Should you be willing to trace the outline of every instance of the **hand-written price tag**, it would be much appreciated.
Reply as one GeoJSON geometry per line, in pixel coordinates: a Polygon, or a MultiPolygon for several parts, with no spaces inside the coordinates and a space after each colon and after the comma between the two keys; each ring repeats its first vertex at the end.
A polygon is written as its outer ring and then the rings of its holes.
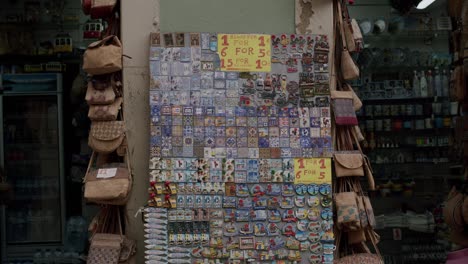
{"type": "Polygon", "coordinates": [[[313,158],[307,159],[299,158],[294,160],[294,169],[295,177],[294,184],[309,184],[314,183],[318,184],[325,183],[331,183],[331,158],[313,158]]]}
{"type": "Polygon", "coordinates": [[[116,176],[117,168],[108,168],[104,169],[99,169],[96,177],[99,179],[104,179],[111,178],[116,176]]]}
{"type": "Polygon", "coordinates": [[[270,35],[244,34],[218,34],[218,53],[220,57],[221,71],[231,71],[262,72],[271,72],[271,42],[270,35]]]}

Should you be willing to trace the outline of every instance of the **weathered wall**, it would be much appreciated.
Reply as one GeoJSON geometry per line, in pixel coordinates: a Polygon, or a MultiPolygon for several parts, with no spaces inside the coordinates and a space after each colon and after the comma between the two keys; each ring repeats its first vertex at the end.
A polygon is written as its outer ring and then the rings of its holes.
{"type": "Polygon", "coordinates": [[[149,33],[158,31],[160,26],[162,32],[215,32],[238,33],[297,33],[332,34],[332,0],[312,0],[311,4],[301,4],[304,0],[171,0],[122,0],[122,40],[124,48],[124,53],[133,59],[124,58],[124,79],[125,99],[124,108],[127,125],[130,150],[132,155],[131,160],[134,171],[134,183],[132,195],[127,207],[127,213],[129,220],[129,226],[127,234],[131,237],[138,240],[138,250],[136,263],[144,263],[144,236],[142,218],[134,216],[138,209],[145,204],[147,200],[149,145],[149,106],[148,102],[149,90],[148,56],[149,42],[149,33]],[[305,12],[301,13],[301,8],[306,8],[305,12]]]}

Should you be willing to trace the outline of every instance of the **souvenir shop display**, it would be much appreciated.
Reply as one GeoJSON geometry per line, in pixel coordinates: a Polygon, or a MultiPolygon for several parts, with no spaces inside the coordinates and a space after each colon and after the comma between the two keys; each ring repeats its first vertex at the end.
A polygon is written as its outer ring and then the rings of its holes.
{"type": "Polygon", "coordinates": [[[361,186],[360,178],[366,176],[369,190],[375,190],[372,168],[368,158],[363,154],[358,137],[360,129],[358,125],[355,111],[359,111],[362,104],[357,96],[353,96],[353,92],[345,82],[350,79],[343,67],[347,67],[342,60],[350,55],[346,48],[346,28],[350,27],[348,14],[346,6],[342,1],[335,1],[336,18],[334,25],[336,35],[335,39],[337,44],[334,51],[334,59],[332,67],[337,73],[341,73],[337,78],[337,91],[332,91],[333,113],[336,122],[335,133],[336,150],[334,154],[334,167],[336,178],[333,191],[334,202],[336,209],[336,219],[334,229],[336,239],[334,255],[336,259],[335,263],[345,264],[350,263],[382,263],[382,257],[378,247],[379,237],[375,232],[376,222],[370,200],[361,186]],[[373,252],[369,249],[368,244],[373,246],[373,252]],[[334,65],[342,67],[335,69],[334,65]],[[356,97],[357,103],[353,102],[356,97]]]}
{"type": "MultiPolygon", "coordinates": [[[[136,252],[136,242],[126,237],[123,232],[123,226],[120,206],[125,205],[129,199],[132,188],[133,178],[129,152],[127,146],[123,108],[123,89],[121,81],[122,59],[122,46],[118,36],[108,34],[101,39],[90,44],[84,54],[83,61],[83,69],[88,75],[88,84],[85,99],[89,106],[88,116],[91,121],[91,125],[88,140],[88,144],[93,151],[84,179],[84,198],[88,201],[101,205],[99,213],[95,218],[91,227],[93,235],[90,240],[90,248],[87,263],[91,264],[112,263],[130,263],[130,259],[136,252]]],[[[91,11],[104,12],[106,7],[95,9],[95,4],[104,5],[110,1],[93,1],[91,11]]],[[[115,25],[111,25],[109,32],[113,31],[115,25]]],[[[113,7],[107,11],[113,11],[113,7]]]]}
{"type": "Polygon", "coordinates": [[[333,263],[334,244],[331,175],[331,159],[332,155],[330,97],[329,41],[327,36],[287,34],[271,35],[255,34],[179,33],[152,33],[150,37],[150,92],[151,126],[149,192],[148,206],[144,210],[146,247],[145,252],[146,263],[246,263],[251,261],[266,263],[280,262],[289,263],[333,263]]]}

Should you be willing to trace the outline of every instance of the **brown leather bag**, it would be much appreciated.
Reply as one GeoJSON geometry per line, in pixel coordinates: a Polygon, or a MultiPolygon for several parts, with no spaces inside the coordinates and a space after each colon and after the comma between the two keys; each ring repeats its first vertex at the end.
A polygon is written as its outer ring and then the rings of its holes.
{"type": "Polygon", "coordinates": [[[125,132],[124,121],[96,121],[91,123],[91,128],[90,133],[88,139],[88,144],[95,152],[107,154],[112,152],[116,150],[123,143],[125,136],[125,132]]]}
{"type": "Polygon", "coordinates": [[[363,155],[359,153],[355,154],[347,153],[340,154],[335,152],[334,157],[334,162],[335,172],[337,177],[344,177],[355,176],[359,177],[364,176],[364,162],[363,155]]]}
{"type": "Polygon", "coordinates": [[[132,178],[130,165],[128,161],[129,156],[126,157],[127,161],[124,163],[115,163],[107,164],[98,167],[94,167],[95,156],[97,155],[94,151],[93,153],[84,179],[85,187],[84,196],[88,201],[102,204],[123,205],[127,202],[132,186],[132,178]]]}
{"type": "Polygon", "coordinates": [[[88,117],[93,121],[112,121],[116,120],[120,109],[121,109],[122,99],[123,98],[119,97],[112,103],[108,105],[91,105],[88,112],[88,117]]]}
{"type": "Polygon", "coordinates": [[[94,75],[100,75],[107,74],[119,71],[122,69],[122,46],[120,41],[117,36],[111,35],[101,40],[91,43],[88,47],[84,54],[83,59],[83,70],[89,74],[94,75]]]}

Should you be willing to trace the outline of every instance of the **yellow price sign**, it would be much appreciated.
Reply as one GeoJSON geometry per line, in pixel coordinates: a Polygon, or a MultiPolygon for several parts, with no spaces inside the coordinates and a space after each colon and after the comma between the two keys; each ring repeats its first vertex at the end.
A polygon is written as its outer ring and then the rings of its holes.
{"type": "Polygon", "coordinates": [[[331,183],[331,158],[307,158],[309,159],[301,158],[295,158],[294,161],[294,173],[295,177],[294,184],[309,184],[313,183],[317,184],[326,183],[331,183]]]}
{"type": "Polygon", "coordinates": [[[220,67],[222,71],[251,72],[271,72],[271,40],[270,35],[258,34],[218,34],[218,53],[220,57],[220,67]]]}

